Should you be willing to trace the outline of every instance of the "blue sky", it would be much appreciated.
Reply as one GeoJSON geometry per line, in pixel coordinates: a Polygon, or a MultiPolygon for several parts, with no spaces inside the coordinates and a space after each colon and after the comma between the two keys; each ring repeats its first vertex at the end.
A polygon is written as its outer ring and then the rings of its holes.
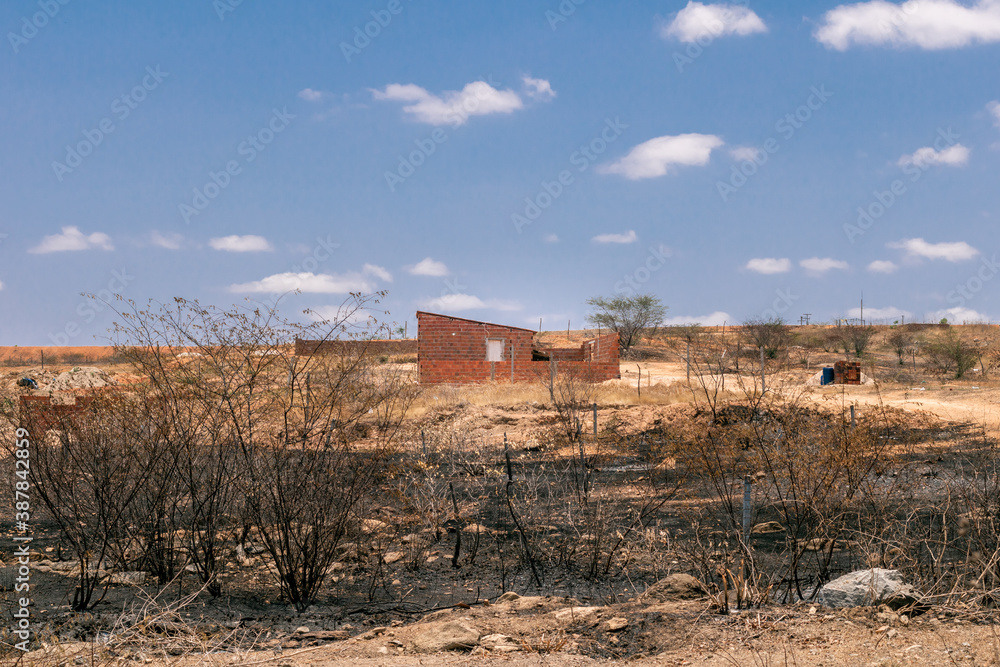
{"type": "Polygon", "coordinates": [[[413,325],[417,309],[549,329],[583,325],[589,296],[651,292],[668,304],[668,322],[720,323],[776,314],[796,323],[803,312],[818,322],[853,315],[863,292],[866,318],[1000,320],[996,224],[1000,159],[1000,0],[876,2],[599,3],[595,0],[471,3],[406,0],[270,3],[259,0],[179,0],[170,3],[66,0],[11,0],[0,5],[4,42],[0,59],[0,284],[0,345],[101,344],[113,319],[80,296],[81,292],[165,301],[177,295],[223,306],[302,289],[281,301],[283,315],[305,319],[303,308],[332,314],[350,291],[388,290],[380,319],[413,325]]]}

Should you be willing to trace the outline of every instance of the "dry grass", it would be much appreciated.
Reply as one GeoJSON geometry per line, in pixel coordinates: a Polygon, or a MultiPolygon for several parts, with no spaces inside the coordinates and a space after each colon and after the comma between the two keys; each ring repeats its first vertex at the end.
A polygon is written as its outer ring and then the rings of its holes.
{"type": "MultiPolygon", "coordinates": [[[[417,418],[432,410],[467,404],[478,406],[509,407],[527,404],[550,405],[551,401],[548,387],[540,383],[487,383],[475,385],[450,385],[426,386],[408,411],[407,418],[417,418]]],[[[600,406],[612,405],[666,405],[692,401],[690,390],[682,383],[663,384],[659,383],[641,387],[641,396],[635,385],[621,380],[612,380],[595,385],[593,399],[600,406]]]]}

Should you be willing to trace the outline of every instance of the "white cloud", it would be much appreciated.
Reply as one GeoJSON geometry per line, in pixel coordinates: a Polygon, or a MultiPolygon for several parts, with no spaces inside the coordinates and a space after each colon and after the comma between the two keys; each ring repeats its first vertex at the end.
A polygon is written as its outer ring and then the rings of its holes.
{"type": "Polygon", "coordinates": [[[319,293],[346,294],[352,292],[372,292],[375,286],[359,273],[350,273],[341,275],[333,274],[316,274],[309,272],[303,272],[297,273],[287,272],[272,275],[258,281],[231,285],[228,291],[240,293],[282,293],[298,290],[304,293],[319,293]]]}
{"type": "MultiPolygon", "coordinates": [[[[510,89],[498,90],[484,81],[476,81],[468,84],[460,91],[446,91],[438,96],[414,84],[390,84],[382,91],[372,90],[374,99],[409,103],[403,107],[404,112],[411,114],[420,122],[436,125],[464,125],[469,117],[500,113],[507,114],[523,108],[524,104],[518,93],[510,89]]],[[[525,83],[531,96],[550,100],[554,93],[546,80],[525,77],[525,83]]]]}
{"type": "Polygon", "coordinates": [[[866,322],[880,320],[891,321],[900,320],[901,318],[912,319],[913,316],[911,312],[890,306],[882,308],[866,308],[862,311],[860,307],[851,309],[847,311],[847,318],[862,318],[862,313],[866,322]]]}
{"type": "Polygon", "coordinates": [[[663,38],[673,37],[688,43],[717,38],[726,35],[747,35],[767,32],[767,27],[757,14],[745,6],[734,4],[705,4],[691,0],[684,9],[680,10],[674,20],[660,31],[663,38]]]}
{"type": "Polygon", "coordinates": [[[554,98],[556,94],[548,80],[542,79],[536,79],[525,75],[522,79],[525,87],[525,94],[533,99],[548,101],[554,98]]]}
{"type": "Polygon", "coordinates": [[[679,316],[667,318],[663,321],[663,325],[668,326],[681,326],[695,324],[699,324],[703,326],[720,326],[728,322],[733,322],[733,318],[728,313],[721,311],[716,311],[710,314],[701,316],[679,316]]]}
{"type": "Polygon", "coordinates": [[[742,147],[735,147],[729,151],[732,158],[737,161],[756,161],[761,153],[760,149],[754,147],[744,146],[742,147]]]}
{"type": "Polygon", "coordinates": [[[853,45],[887,45],[895,47],[916,47],[928,50],[957,48],[976,43],[990,43],[1000,41],[1000,3],[995,0],[977,0],[968,6],[952,0],[908,0],[899,5],[881,0],[865,2],[835,7],[824,15],[823,23],[815,32],[814,37],[827,47],[842,51],[853,45]]]}
{"type": "Polygon", "coordinates": [[[990,322],[990,318],[986,315],[972,309],[961,307],[954,307],[948,309],[940,310],[928,313],[927,319],[933,322],[936,322],[943,318],[947,319],[949,323],[957,324],[966,323],[973,323],[990,322]]]}
{"type": "Polygon", "coordinates": [[[889,243],[886,247],[903,250],[910,256],[922,257],[930,259],[942,259],[952,262],[956,262],[971,259],[980,252],[965,242],[956,242],[928,243],[922,238],[913,238],[889,243]]]}
{"type": "Polygon", "coordinates": [[[692,133],[673,136],[662,136],[647,141],[634,147],[626,156],[611,164],[599,168],[600,173],[616,173],[624,175],[628,179],[634,180],[664,176],[676,165],[689,166],[705,166],[709,161],[712,150],[725,144],[718,136],[692,133]]]}
{"type": "Polygon", "coordinates": [[[176,250],[180,249],[183,241],[183,236],[179,234],[164,235],[159,232],[154,230],[151,235],[153,245],[170,250],[176,250]]]}
{"type": "Polygon", "coordinates": [[[376,265],[365,263],[362,268],[362,275],[370,275],[386,282],[392,282],[393,278],[390,272],[383,267],[376,265]]]}
{"type": "Polygon", "coordinates": [[[998,127],[1000,127],[1000,101],[992,101],[987,104],[988,110],[994,118],[994,124],[998,127]]]}
{"type": "Polygon", "coordinates": [[[543,239],[544,242],[549,243],[555,243],[559,241],[558,237],[555,233],[551,233],[546,235],[543,239]]]}
{"type": "Polygon", "coordinates": [[[623,234],[619,234],[613,233],[597,235],[592,238],[592,241],[596,243],[607,244],[611,243],[622,244],[627,244],[635,242],[638,238],[636,233],[634,230],[630,230],[623,234]]]}
{"type": "Polygon", "coordinates": [[[429,256],[415,265],[406,268],[411,275],[438,277],[448,275],[449,272],[447,266],[442,262],[434,260],[429,256]]]}
{"type": "Polygon", "coordinates": [[[960,143],[937,152],[933,147],[923,147],[911,154],[902,156],[897,163],[901,167],[912,165],[922,168],[938,165],[959,166],[966,164],[971,151],[960,143]]]}
{"type": "Polygon", "coordinates": [[[896,271],[899,267],[894,262],[887,260],[875,260],[868,265],[867,270],[872,272],[890,274],[896,271]]]}
{"type": "Polygon", "coordinates": [[[38,245],[28,250],[29,253],[38,254],[43,254],[55,252],[87,250],[91,249],[114,250],[110,237],[106,234],[98,232],[87,235],[83,234],[76,226],[61,227],[61,234],[46,235],[38,245]]]}
{"type": "Polygon", "coordinates": [[[786,258],[755,258],[748,261],[745,268],[752,271],[763,274],[771,274],[784,273],[790,271],[791,267],[791,261],[786,258]]]}
{"type": "Polygon", "coordinates": [[[306,101],[311,102],[317,102],[323,97],[323,93],[321,91],[317,91],[310,88],[307,88],[302,90],[298,93],[298,97],[306,101]]]}
{"type": "Polygon", "coordinates": [[[4,288],[4,284],[1,280],[0,282],[0,290],[1,292],[4,288]]]}
{"type": "Polygon", "coordinates": [[[425,302],[424,307],[429,309],[440,310],[457,311],[483,309],[491,309],[505,311],[521,310],[521,306],[517,303],[497,300],[483,300],[473,295],[459,293],[443,295],[425,302]]]}
{"type": "Polygon", "coordinates": [[[234,235],[229,236],[209,239],[209,246],[216,250],[230,252],[259,252],[272,251],[273,248],[269,241],[263,237],[255,235],[246,235],[242,236],[234,235]]]}
{"type": "Polygon", "coordinates": [[[833,269],[846,270],[850,267],[845,261],[828,258],[813,257],[802,260],[798,263],[801,267],[812,273],[821,274],[833,269]]]}

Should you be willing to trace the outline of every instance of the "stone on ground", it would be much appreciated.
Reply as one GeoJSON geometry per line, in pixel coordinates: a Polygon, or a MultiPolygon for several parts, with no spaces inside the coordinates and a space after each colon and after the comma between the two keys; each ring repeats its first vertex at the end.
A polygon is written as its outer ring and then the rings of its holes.
{"type": "Polygon", "coordinates": [[[829,607],[847,607],[870,606],[885,604],[894,609],[916,602],[918,595],[913,587],[905,583],[899,571],[879,568],[869,570],[858,570],[842,576],[830,582],[821,588],[819,597],[822,604],[829,607]]]}
{"type": "Polygon", "coordinates": [[[463,622],[457,621],[448,621],[436,623],[420,624],[414,627],[413,647],[418,651],[425,653],[434,653],[442,651],[463,650],[469,650],[478,645],[480,638],[479,631],[463,622]]]}
{"type": "Polygon", "coordinates": [[[644,592],[641,597],[646,601],[664,602],[678,600],[696,599],[704,596],[706,592],[704,586],[693,576],[681,573],[677,573],[660,580],[644,592]]]}

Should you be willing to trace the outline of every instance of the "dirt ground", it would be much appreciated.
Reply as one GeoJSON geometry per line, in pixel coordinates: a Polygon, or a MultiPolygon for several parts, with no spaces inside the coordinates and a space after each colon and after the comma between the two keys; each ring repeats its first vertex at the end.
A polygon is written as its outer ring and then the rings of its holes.
{"type": "MultiPolygon", "coordinates": [[[[298,616],[277,601],[275,588],[258,569],[237,575],[257,593],[240,601],[196,601],[184,613],[211,626],[207,633],[230,630],[259,638],[254,649],[181,656],[157,638],[146,653],[120,651],[118,657],[136,663],[322,665],[589,665],[622,661],[642,665],[1000,665],[1000,618],[983,608],[932,610],[909,618],[882,607],[832,611],[816,604],[768,605],[758,609],[721,614],[708,598],[656,602],[642,598],[648,584],[584,588],[567,580],[557,596],[499,597],[503,590],[476,587],[474,571],[456,572],[447,565],[448,540],[429,546],[432,556],[417,575],[399,563],[385,574],[386,583],[408,603],[353,613],[343,598],[330,597],[298,616]],[[481,635],[477,647],[429,654],[420,649],[420,638],[446,622],[465,625],[481,635]]],[[[803,362],[768,380],[771,387],[819,406],[846,414],[852,404],[859,412],[889,406],[947,426],[972,426],[990,437],[1000,437],[1000,383],[973,375],[957,382],[937,375],[916,381],[876,375],[876,384],[858,386],[810,386],[806,379],[844,355],[811,349],[803,362]]],[[[553,422],[553,413],[542,405],[547,395],[539,390],[497,400],[494,394],[433,389],[425,391],[413,433],[426,425],[443,424],[468,435],[470,443],[500,443],[505,436],[521,452],[538,448],[538,433],[553,422]]],[[[689,404],[700,391],[697,374],[689,386],[683,359],[662,358],[621,363],[622,381],[610,383],[597,411],[600,424],[621,418],[637,429],[658,422],[666,405],[689,404]]],[[[91,664],[104,647],[62,636],[27,656],[32,664],[91,664]]],[[[25,347],[15,352],[0,349],[0,385],[11,390],[26,373],[44,381],[73,368],[74,362],[14,365],[25,347]]],[[[37,584],[55,589],[65,575],[52,568],[54,541],[38,543],[41,558],[37,584]]],[[[68,598],[42,591],[34,612],[69,620],[68,598]]],[[[113,587],[104,611],[109,617],[130,605],[136,592],[124,585],[113,587]]],[[[137,381],[124,367],[101,363],[90,348],[87,364],[106,368],[123,383],[137,381]]],[[[726,390],[736,393],[758,380],[750,369],[743,375],[726,375],[726,390]]],[[[506,587],[527,594],[526,579],[506,587]]],[[[3,548],[0,557],[7,562],[12,549],[3,548]]],[[[8,617],[12,608],[7,600],[1,613],[8,617]]]]}

